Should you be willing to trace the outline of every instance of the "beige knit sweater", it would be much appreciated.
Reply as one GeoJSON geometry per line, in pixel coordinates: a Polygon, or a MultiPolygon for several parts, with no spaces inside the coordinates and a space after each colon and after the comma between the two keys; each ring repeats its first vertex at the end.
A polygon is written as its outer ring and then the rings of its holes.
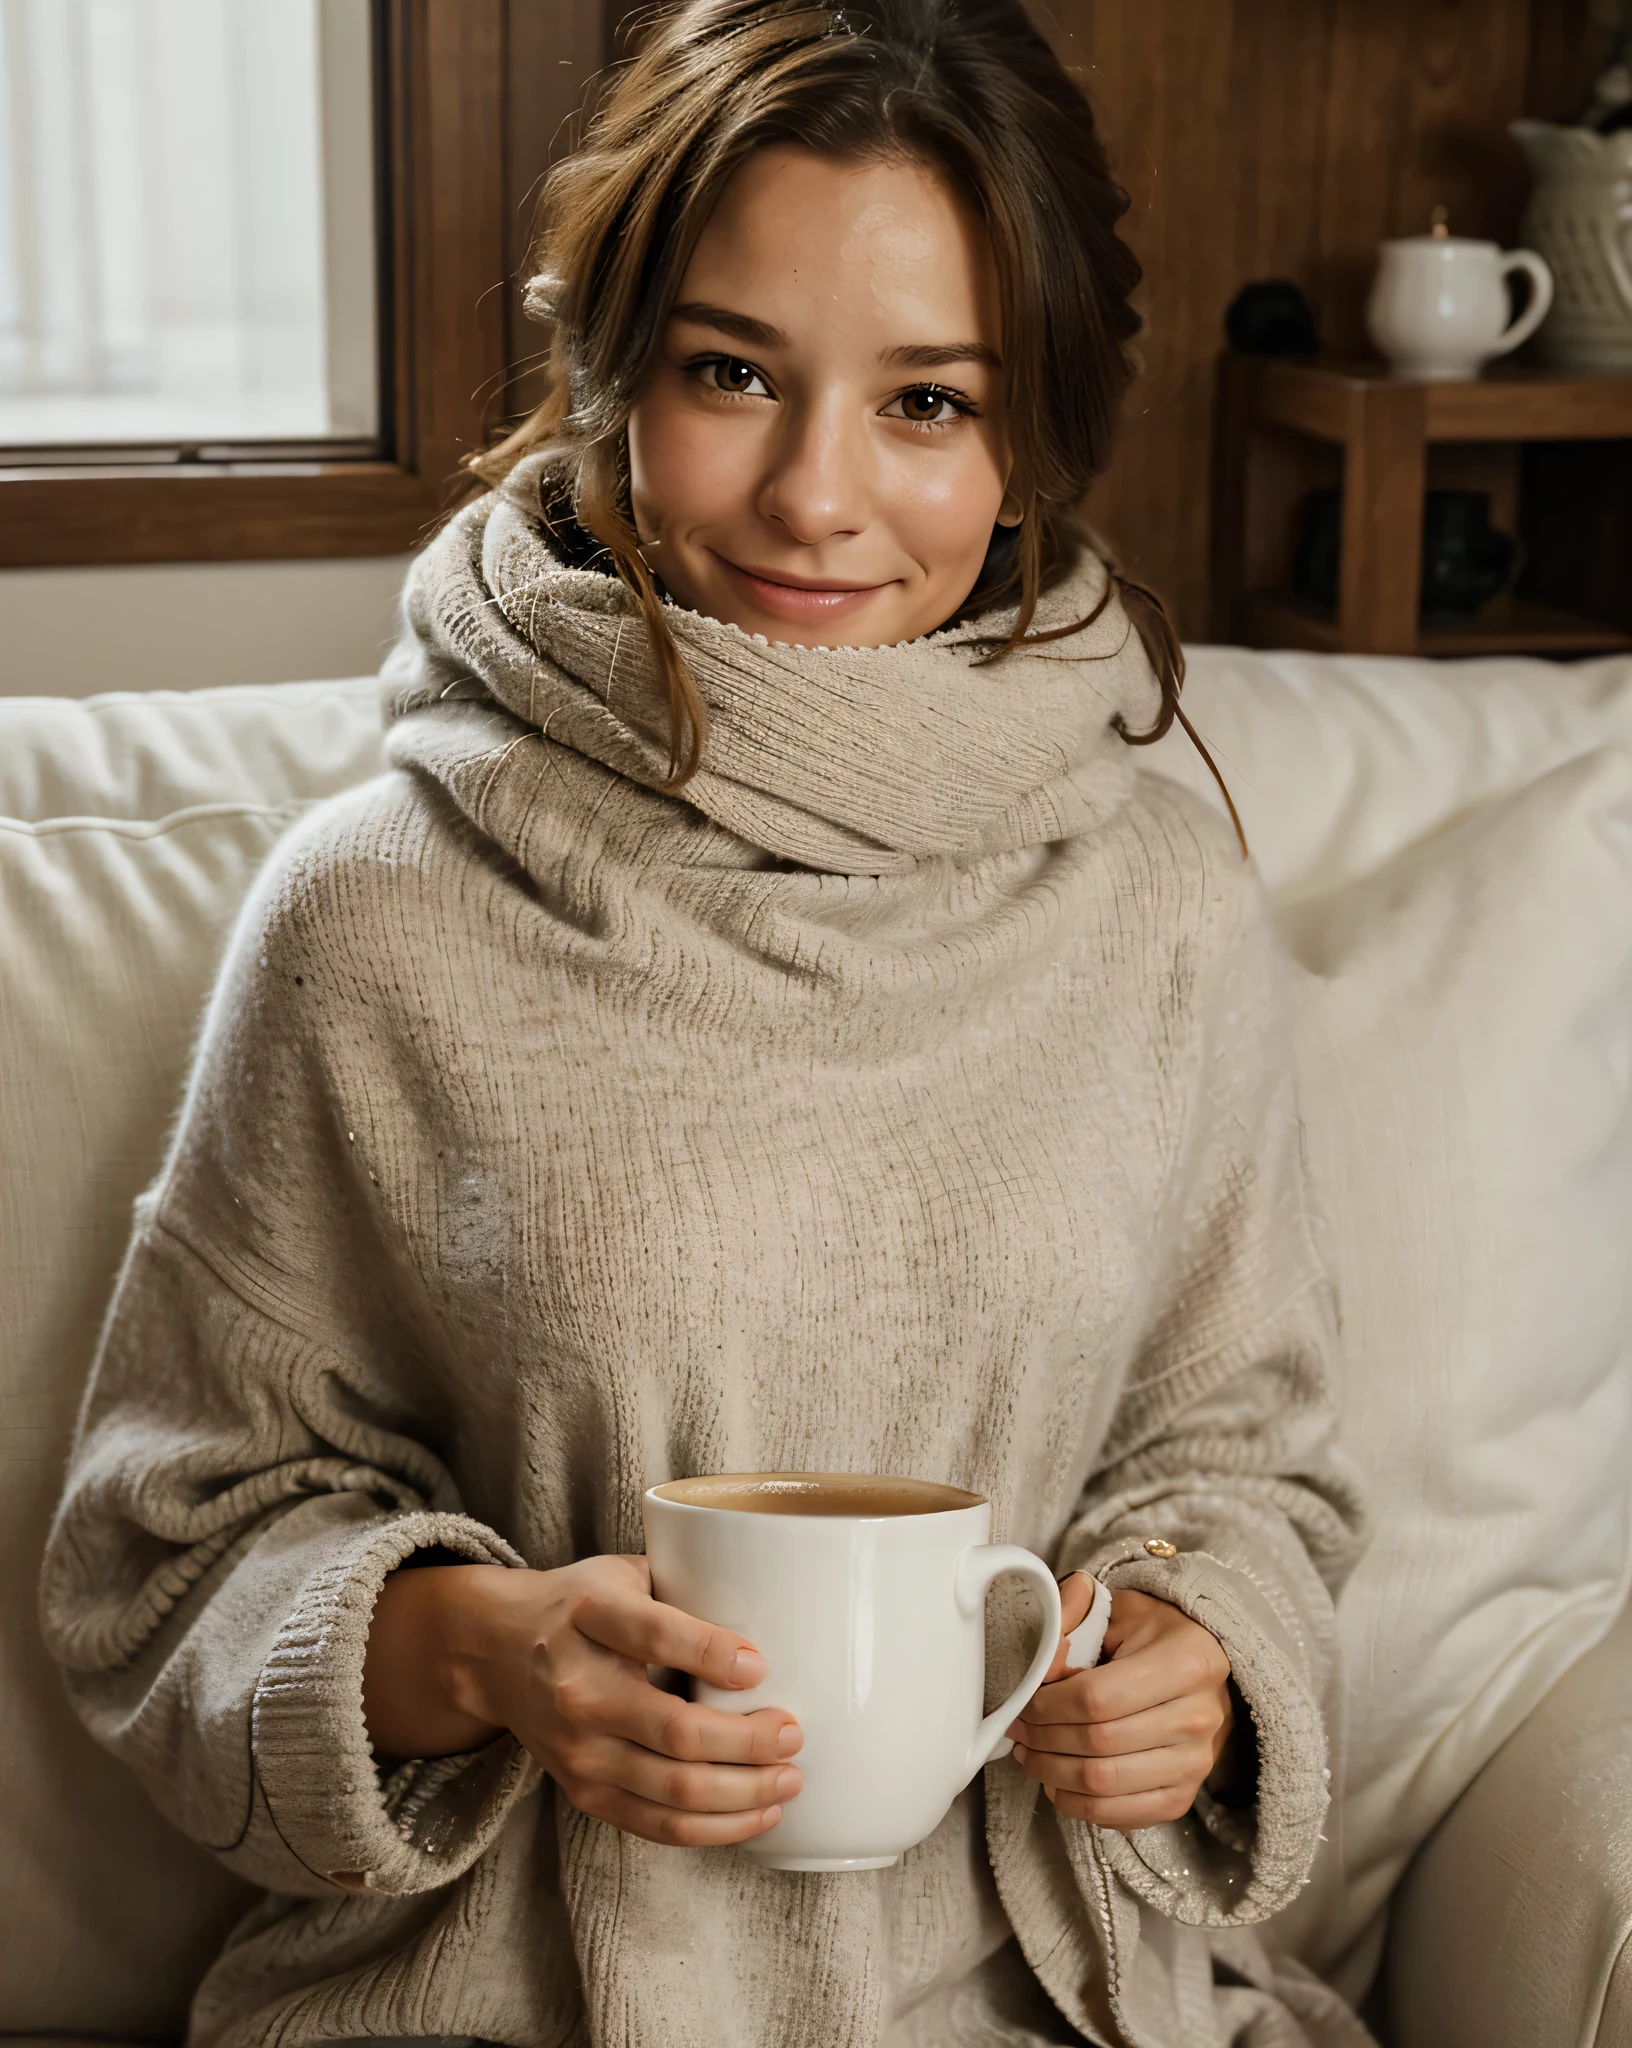
{"type": "MultiPolygon", "coordinates": [[[[1332,1449],[1323,1370],[1333,1308],[1311,1241],[1273,950],[1257,881],[1213,816],[1138,766],[1109,721],[1149,722],[1156,691],[1118,606],[1076,637],[988,667],[963,629],[883,650],[805,651],[674,614],[714,718],[707,767],[678,799],[660,794],[662,722],[645,634],[616,582],[556,562],[530,513],[528,471],[513,495],[467,509],[419,562],[393,669],[395,771],[323,808],[284,845],[242,918],[210,1012],[169,1160],[139,1206],[44,1571],[44,1623],[82,1714],[177,1825],[269,1892],[207,1976],[193,2019],[199,2047],[467,2034],[532,2048],[824,2048],[1091,2041],[1167,2048],[1363,2041],[1329,1993],[1267,1956],[1251,1929],[1301,1885],[1323,1821],[1332,1590],[1355,1552],[1359,1511],[1332,1449]],[[361,1720],[360,1672],[372,1601],[386,1573],[422,1546],[539,1569],[640,1545],[642,1489],[674,1474],[793,1466],[925,1474],[990,1496],[995,1535],[1179,1603],[1223,1641],[1258,1735],[1259,1805],[1120,1837],[1060,1818],[1010,1760],[994,1764],[929,1843],[888,1872],[801,1876],[764,1870],[733,1851],[660,1848],[578,1815],[510,1742],[380,1782],[361,1720]]],[[[993,1616],[993,1697],[1025,1652],[1020,1600],[993,1616]]],[[[1103,585],[1088,562],[1046,616],[1079,617],[1103,585]]]]}

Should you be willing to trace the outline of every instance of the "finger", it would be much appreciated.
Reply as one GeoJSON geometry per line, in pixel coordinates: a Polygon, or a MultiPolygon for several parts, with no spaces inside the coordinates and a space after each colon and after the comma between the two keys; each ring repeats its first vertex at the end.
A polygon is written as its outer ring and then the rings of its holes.
{"type": "Polygon", "coordinates": [[[1015,1725],[1015,1740],[1037,1750],[1087,1755],[1114,1756],[1196,1742],[1214,1742],[1229,1718],[1222,1696],[1216,1694],[1192,1696],[1111,1721],[1078,1723],[1033,1721],[1023,1716],[1015,1725]]]}
{"type": "Polygon", "coordinates": [[[1025,1708],[1026,1719],[1038,1723],[1066,1721],[1093,1722],[1116,1720],[1181,1698],[1214,1691],[1224,1678],[1206,1648],[1211,1639],[1198,1630],[1197,1639],[1164,1637],[1151,1645],[1043,1686],[1025,1708]]]}
{"type": "Polygon", "coordinates": [[[1188,1744],[1121,1756],[1094,1757],[1043,1752],[1016,1745],[1015,1758],[1026,1775],[1049,1790],[1103,1799],[1134,1796],[1189,1783],[1192,1789],[1201,1783],[1211,1766],[1206,1745],[1188,1744]]]}
{"type": "Polygon", "coordinates": [[[592,1642],[643,1665],[658,1665],[687,1672],[721,1688],[748,1689],[761,1683],[767,1670],[761,1653],[744,1637],[638,1593],[611,1592],[599,1587],[583,1592],[572,1606],[571,1619],[578,1630],[592,1642]]]}
{"type": "Polygon", "coordinates": [[[1062,1791],[1049,1791],[1046,1795],[1063,1815],[1115,1831],[1126,1832],[1184,1818],[1194,1804],[1195,1786],[1180,1785],[1155,1791],[1103,1799],[1062,1791]]]}
{"type": "Polygon", "coordinates": [[[1087,1617],[1093,1602],[1093,1585],[1082,1571],[1075,1571],[1060,1579],[1059,1586],[1061,1609],[1061,1639],[1043,1682],[1047,1683],[1060,1677],[1067,1671],[1068,1637],[1087,1617]]]}
{"type": "Polygon", "coordinates": [[[1137,1648],[1154,1639],[1167,1604],[1128,1588],[1119,1588],[1114,1593],[1103,1646],[1107,1656],[1114,1655],[1126,1645],[1137,1648]]]}
{"type": "Polygon", "coordinates": [[[601,1711],[584,1718],[601,1732],[623,1738],[673,1760],[770,1767],[797,1754],[803,1744],[802,1729],[787,1710],[770,1707],[743,1715],[686,1702],[647,1684],[634,1683],[609,1690],[601,1711]]]}
{"type": "Polygon", "coordinates": [[[749,1713],[735,1713],[693,1703],[652,1683],[644,1670],[598,1645],[575,1637],[560,1665],[532,1699],[532,1711],[514,1724],[517,1735],[538,1753],[548,1752],[575,1735],[617,1736],[677,1760],[771,1766],[796,1754],[803,1745],[803,1732],[787,1709],[766,1707],[749,1713]]]}
{"type": "Polygon", "coordinates": [[[802,1776],[796,1766],[784,1765],[764,1769],[676,1761],[617,1738],[594,1735],[576,1737],[557,1746],[551,1772],[575,1804],[597,1784],[619,1789],[652,1804],[691,1813],[735,1813],[760,1810],[795,1799],[802,1788],[802,1776]]]}
{"type": "Polygon", "coordinates": [[[623,1831],[660,1844],[687,1847],[723,1846],[747,1841],[777,1825],[783,1810],[778,1806],[735,1813],[690,1813],[650,1802],[617,1787],[596,1785],[586,1788],[583,1801],[570,1800],[580,1811],[608,1822],[623,1831]]]}

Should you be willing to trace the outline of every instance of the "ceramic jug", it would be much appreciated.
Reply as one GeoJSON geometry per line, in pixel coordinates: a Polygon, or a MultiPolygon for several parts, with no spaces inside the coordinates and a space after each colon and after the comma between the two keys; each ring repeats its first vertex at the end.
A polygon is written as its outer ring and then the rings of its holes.
{"type": "Polygon", "coordinates": [[[1632,128],[1600,134],[1590,129],[1519,120],[1509,129],[1527,152],[1536,181],[1520,232],[1546,259],[1555,279],[1555,301],[1538,337],[1538,351],[1548,367],[1580,373],[1632,375],[1632,128]]]}

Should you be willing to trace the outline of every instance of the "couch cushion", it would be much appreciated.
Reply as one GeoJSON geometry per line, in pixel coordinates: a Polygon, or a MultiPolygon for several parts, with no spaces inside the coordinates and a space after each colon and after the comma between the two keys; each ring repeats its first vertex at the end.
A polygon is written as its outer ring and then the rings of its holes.
{"type": "Polygon", "coordinates": [[[1297,1058],[1311,1169],[1326,1210],[1344,1314],[1343,1434],[1370,1485],[1378,1533],[1339,1603],[1348,1711],[1336,1734],[1343,1810],[1320,1881],[1292,1911],[1302,1953],[1358,1994],[1374,1966],[1387,1898],[1419,1843],[1563,1671],[1599,1641],[1626,1603],[1632,1568],[1627,1515],[1632,1461],[1632,1336],[1626,1287],[1632,1208],[1632,756],[1618,747],[1582,756],[1507,797],[1494,799],[1349,888],[1304,900],[1285,918],[1300,976],[1297,1058]]]}
{"type": "MultiPolygon", "coordinates": [[[[1632,746],[1632,659],[1622,656],[1569,665],[1515,657],[1450,662],[1192,648],[1184,706],[1227,777],[1265,881],[1284,901],[1319,893],[1373,871],[1387,859],[1488,798],[1519,788],[1606,739],[1632,746]]],[[[1216,786],[1182,731],[1177,728],[1145,758],[1216,804],[1216,786]]]]}
{"type": "Polygon", "coordinates": [[[0,1539],[10,1562],[0,1594],[0,2031],[177,2035],[193,1985],[247,1895],[218,1865],[162,1822],[128,1775],[84,1736],[38,1643],[33,1582],[81,1386],[129,1227],[131,1201],[156,1170],[220,947],[250,880],[286,826],[312,801],[379,768],[378,684],[367,679],[337,684],[75,702],[0,699],[0,1232],[0,1539]]]}
{"type": "MultiPolygon", "coordinates": [[[[1378,1534],[1340,1603],[1347,1712],[1334,1733],[1342,1796],[1315,1881],[1276,1932],[1357,1999],[1377,1964],[1386,1897],[1416,1847],[1555,1679],[1601,1638],[1627,1600],[1632,1459],[1632,1332],[1625,1279],[1632,1223],[1632,663],[1623,658],[1573,667],[1513,660],[1443,664],[1197,650],[1187,705],[1227,775],[1297,960],[1299,1083],[1314,1179],[1326,1207],[1344,1314],[1343,1436],[1368,1479],[1378,1534]]],[[[1205,791],[1207,773],[1178,733],[1154,750],[1157,765],[1205,791]]]]}
{"type": "Polygon", "coordinates": [[[311,801],[350,786],[378,770],[381,742],[380,684],[375,677],[346,680],[180,692],[110,693],[84,699],[0,698],[0,817],[29,823],[81,816],[150,823],[195,805],[270,805],[311,801]]]}

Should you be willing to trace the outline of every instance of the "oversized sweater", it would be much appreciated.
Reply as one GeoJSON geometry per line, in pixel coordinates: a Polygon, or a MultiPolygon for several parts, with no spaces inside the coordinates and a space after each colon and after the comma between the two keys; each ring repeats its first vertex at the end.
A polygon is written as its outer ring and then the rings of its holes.
{"type": "MultiPolygon", "coordinates": [[[[886,649],[803,650],[675,610],[673,626],[712,712],[704,771],[665,795],[664,721],[646,632],[620,584],[552,556],[528,470],[455,519],[417,565],[390,669],[392,771],[317,811],[274,857],[235,931],[166,1164],[138,1205],[44,1568],[43,1622],[81,1713],[177,1825],[268,1892],[208,1974],[194,2009],[195,2048],[464,2034],[527,2048],[818,2048],[1090,2041],[1162,2048],[1364,2041],[1330,1993],[1268,1955],[1252,1930],[1304,1881],[1328,1803],[1321,1705],[1333,1657],[1332,1592],[1355,1552],[1360,1510],[1331,1442],[1332,1297],[1313,1244],[1274,948],[1257,879],[1213,814],[1139,766],[1112,722],[1147,725],[1158,697],[1118,604],[1074,635],[991,663],[992,619],[886,649]],[[1223,1642],[1257,1740],[1257,1804],[1119,1836],[1061,1816],[1010,1759],[993,1764],[926,1844],[888,1871],[797,1876],[730,1851],[659,1847],[576,1812],[515,1743],[384,1772],[364,1731],[360,1676],[373,1599],[388,1572],[424,1550],[536,1569],[641,1546],[643,1489],[675,1475],[774,1467],[922,1474],[990,1497],[994,1536],[1176,1603],[1223,1642]]],[[[992,1601],[991,1697],[1023,1668],[1025,1598],[992,1601]]],[[[1104,571],[1086,560],[1038,619],[1060,625],[1093,608],[1104,571]]]]}

